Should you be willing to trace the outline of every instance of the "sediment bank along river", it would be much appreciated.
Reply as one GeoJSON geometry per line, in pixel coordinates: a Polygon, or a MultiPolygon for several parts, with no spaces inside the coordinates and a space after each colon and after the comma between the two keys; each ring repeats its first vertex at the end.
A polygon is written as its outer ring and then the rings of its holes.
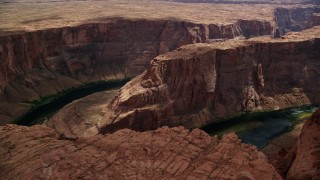
{"type": "Polygon", "coordinates": [[[287,109],[269,112],[262,112],[248,113],[229,119],[225,119],[219,123],[213,123],[206,126],[200,129],[205,131],[211,135],[216,135],[221,136],[225,133],[231,132],[235,132],[239,137],[243,143],[254,144],[259,150],[266,146],[269,142],[278,136],[284,133],[291,131],[297,124],[301,123],[315,112],[318,106],[314,105],[310,105],[308,106],[296,107],[287,109]]]}
{"type": "Polygon", "coordinates": [[[92,83],[79,87],[66,90],[54,95],[42,98],[41,100],[33,102],[33,108],[27,113],[23,116],[19,118],[15,121],[15,124],[28,126],[42,123],[46,120],[61,108],[75,100],[79,99],[91,94],[98,92],[110,90],[119,89],[127,82],[129,81],[129,79],[125,79],[120,81],[104,81],[92,83]]]}

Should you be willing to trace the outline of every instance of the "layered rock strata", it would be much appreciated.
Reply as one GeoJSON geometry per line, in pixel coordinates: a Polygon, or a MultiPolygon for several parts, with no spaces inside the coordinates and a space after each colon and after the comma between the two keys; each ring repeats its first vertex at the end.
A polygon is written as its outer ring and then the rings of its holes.
{"type": "Polygon", "coordinates": [[[118,95],[106,108],[106,116],[99,122],[100,131],[105,133],[115,131],[122,128],[129,128],[142,131],[157,128],[163,126],[177,126],[182,125],[189,128],[198,127],[213,121],[219,117],[231,116],[241,112],[276,109],[320,102],[319,89],[319,82],[320,56],[319,52],[320,42],[319,36],[320,28],[316,28],[300,33],[294,33],[281,40],[254,39],[250,41],[237,41],[233,40],[221,43],[189,45],[172,52],[156,57],[149,69],[125,85],[120,91],[118,95]]]}
{"type": "Polygon", "coordinates": [[[33,69],[51,70],[72,78],[81,82],[93,79],[110,79],[109,76],[116,78],[135,75],[146,68],[150,60],[159,54],[173,50],[182,45],[201,42],[206,42],[207,39],[226,38],[233,38],[239,36],[251,36],[270,35],[272,28],[269,22],[250,20],[240,20],[234,24],[226,25],[217,25],[195,24],[190,22],[162,20],[109,20],[109,22],[98,24],[89,24],[76,27],[71,27],[43,30],[34,32],[20,33],[1,37],[1,59],[4,65],[1,69],[1,91],[17,76],[33,69]],[[119,66],[124,65],[122,70],[119,66]]]}
{"type": "Polygon", "coordinates": [[[148,67],[151,60],[158,55],[175,49],[183,45],[194,43],[205,42],[211,39],[218,39],[233,38],[239,36],[250,36],[269,35],[273,32],[270,22],[250,20],[240,20],[234,24],[226,25],[216,25],[198,24],[175,20],[135,20],[109,19],[102,23],[81,25],[76,27],[69,27],[36,31],[35,32],[15,33],[11,35],[0,37],[0,60],[2,64],[0,68],[0,79],[1,107],[9,107],[16,106],[20,110],[13,112],[9,111],[5,108],[0,109],[1,124],[12,121],[13,116],[21,115],[29,107],[28,104],[20,104],[33,101],[49,95],[55,94],[64,89],[78,86],[85,83],[103,80],[120,80],[128,77],[132,77],[142,72],[148,67]]]}
{"type": "Polygon", "coordinates": [[[0,174],[3,179],[74,179],[78,178],[91,179],[168,179],[172,178],[177,179],[282,179],[275,170],[272,165],[268,164],[266,157],[253,146],[241,143],[234,133],[226,135],[220,140],[216,137],[213,138],[201,130],[196,129],[191,132],[181,127],[171,129],[164,127],[155,131],[142,132],[135,132],[127,129],[121,130],[115,133],[106,135],[99,135],[89,138],[69,139],[59,135],[53,130],[43,126],[26,127],[10,125],[10,126],[0,126],[0,174]]]}
{"type": "Polygon", "coordinates": [[[28,32],[11,32],[11,35],[0,35],[0,59],[3,64],[0,69],[0,110],[1,124],[9,123],[29,110],[31,106],[30,102],[55,94],[69,88],[76,87],[89,82],[104,80],[120,80],[124,78],[136,76],[148,67],[151,59],[158,55],[175,49],[183,45],[194,43],[218,41],[238,37],[248,37],[266,35],[272,35],[278,37],[289,31],[301,30],[319,24],[319,7],[306,7],[302,8],[275,8],[275,22],[261,20],[245,19],[232,22],[228,24],[198,24],[190,22],[175,20],[129,20],[118,18],[101,20],[100,23],[86,24],[73,27],[58,28],[28,32]]]}
{"type": "Polygon", "coordinates": [[[306,8],[276,8],[274,12],[275,22],[276,26],[275,28],[275,32],[274,36],[276,37],[280,37],[291,31],[301,31],[305,29],[308,29],[315,26],[320,25],[320,23],[318,13],[320,13],[320,7],[310,7],[306,8]]]}

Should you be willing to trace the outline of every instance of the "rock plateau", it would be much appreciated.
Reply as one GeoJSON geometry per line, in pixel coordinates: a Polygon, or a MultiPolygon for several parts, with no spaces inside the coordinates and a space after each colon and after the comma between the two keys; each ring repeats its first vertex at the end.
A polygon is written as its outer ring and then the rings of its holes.
{"type": "Polygon", "coordinates": [[[301,127],[290,133],[284,144],[279,138],[280,145],[260,152],[255,146],[242,143],[234,133],[226,134],[221,138],[211,136],[197,128],[210,123],[246,112],[277,110],[289,107],[320,103],[320,2],[312,0],[244,0],[200,1],[205,3],[190,3],[198,0],[156,1],[108,1],[40,1],[19,1],[0,3],[0,179],[234,179],[239,180],[272,179],[320,179],[320,109],[301,127]],[[108,81],[117,83],[132,78],[125,86],[96,93],[74,101],[55,113],[42,125],[27,126],[8,125],[37,107],[38,102],[46,103],[49,98],[75,88],[108,81]]]}
{"type": "Polygon", "coordinates": [[[220,140],[216,137],[211,137],[203,131],[196,129],[190,132],[182,127],[170,128],[164,127],[155,131],[140,132],[124,129],[112,134],[102,135],[97,135],[89,138],[69,139],[60,135],[53,130],[43,126],[24,127],[20,126],[7,125],[0,127],[0,174],[3,179],[33,179],[37,178],[46,179],[73,179],[77,178],[92,179],[166,179],[172,178],[177,179],[275,179],[282,179],[272,166],[269,164],[264,154],[258,151],[254,146],[242,144],[235,134],[230,134],[226,135],[220,140]]]}

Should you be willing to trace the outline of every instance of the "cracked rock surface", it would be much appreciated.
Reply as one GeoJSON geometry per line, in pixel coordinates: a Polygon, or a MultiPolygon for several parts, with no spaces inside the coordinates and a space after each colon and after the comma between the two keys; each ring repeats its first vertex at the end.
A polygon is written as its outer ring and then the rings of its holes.
{"type": "Polygon", "coordinates": [[[187,130],[182,127],[170,128],[164,127],[154,131],[140,132],[124,129],[111,134],[103,135],[98,135],[88,138],[71,139],[60,135],[52,129],[40,125],[29,127],[10,125],[0,127],[0,177],[6,179],[73,179],[77,178],[92,179],[168,179],[172,178],[177,179],[282,179],[272,165],[268,164],[266,157],[253,146],[241,143],[235,134],[230,134],[226,135],[220,140],[216,137],[211,137],[204,132],[198,129],[191,131],[187,130]]]}

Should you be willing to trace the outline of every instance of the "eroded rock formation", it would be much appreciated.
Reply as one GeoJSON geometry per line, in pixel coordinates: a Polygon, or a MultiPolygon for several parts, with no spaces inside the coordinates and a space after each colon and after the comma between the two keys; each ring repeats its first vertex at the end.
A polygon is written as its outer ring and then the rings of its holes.
{"type": "Polygon", "coordinates": [[[0,176],[5,179],[34,179],[38,178],[51,179],[77,179],[75,178],[104,179],[108,178],[115,179],[167,179],[171,178],[186,179],[282,179],[275,170],[272,165],[268,164],[267,160],[264,154],[256,150],[254,146],[240,143],[235,134],[230,134],[226,135],[220,140],[216,137],[213,138],[201,130],[196,129],[191,132],[181,127],[171,129],[164,127],[155,131],[142,132],[135,132],[127,129],[121,130],[115,133],[106,135],[98,135],[90,138],[70,139],[60,136],[53,130],[43,126],[24,127],[23,126],[0,126],[0,176]]]}
{"type": "Polygon", "coordinates": [[[1,124],[9,123],[26,113],[31,107],[30,102],[40,99],[49,95],[53,95],[66,89],[79,86],[85,83],[103,80],[119,80],[138,75],[148,67],[151,60],[158,55],[175,49],[183,45],[202,42],[218,41],[238,37],[248,37],[266,35],[278,37],[289,31],[301,30],[319,24],[319,8],[315,6],[305,6],[301,8],[275,8],[275,21],[248,19],[242,19],[222,24],[198,24],[187,21],[175,20],[160,20],[124,19],[118,18],[102,19],[97,23],[86,24],[73,27],[68,27],[34,31],[35,32],[11,32],[7,35],[0,35],[0,59],[3,64],[0,68],[0,112],[1,124]]]}
{"type": "Polygon", "coordinates": [[[266,41],[265,40],[239,41],[232,40],[228,42],[205,44],[188,45],[177,50],[157,57],[153,60],[151,68],[128,83],[122,88],[119,94],[109,105],[106,110],[106,115],[101,121],[99,126],[103,132],[112,132],[125,127],[140,130],[156,129],[164,125],[171,126],[182,125],[189,128],[197,127],[213,121],[216,117],[224,117],[234,115],[240,112],[262,110],[269,110],[320,102],[319,91],[319,71],[320,67],[319,54],[319,27],[301,33],[291,34],[287,39],[266,41]],[[303,39],[304,36],[310,39],[303,39]]]}
{"type": "Polygon", "coordinates": [[[275,9],[274,13],[277,31],[275,37],[280,37],[291,31],[301,31],[305,29],[308,29],[314,26],[320,25],[320,23],[318,13],[320,13],[320,8],[318,7],[309,7],[307,8],[293,8],[289,9],[285,8],[279,8],[275,9]]]}
{"type": "MultiPolygon", "coordinates": [[[[319,90],[320,48],[319,27],[309,30],[302,38],[297,34],[291,34],[280,40],[274,40],[259,38],[247,41],[241,40],[224,41],[237,37],[247,37],[271,34],[273,29],[279,37],[288,31],[298,31],[319,24],[320,20],[317,8],[310,8],[306,14],[300,9],[289,10],[279,9],[275,12],[277,28],[271,22],[252,20],[240,20],[231,24],[220,25],[212,24],[202,24],[173,20],[107,20],[103,23],[15,34],[0,37],[0,60],[3,66],[0,67],[0,125],[10,122],[30,108],[29,102],[65,89],[100,80],[111,80],[132,77],[142,72],[149,64],[150,59],[154,58],[150,68],[127,84],[112,101],[109,95],[103,96],[99,93],[71,103],[54,116],[47,124],[54,129],[43,126],[24,127],[20,126],[0,126],[0,176],[6,179],[19,178],[27,179],[44,178],[48,179],[101,178],[189,179],[281,179],[273,166],[269,164],[265,155],[252,146],[241,143],[234,134],[227,134],[220,140],[197,129],[190,132],[183,127],[169,128],[163,126],[184,126],[188,128],[198,127],[213,121],[219,117],[231,116],[241,112],[261,110],[269,110],[320,102],[319,90]],[[93,96],[104,98],[99,102],[93,102],[100,106],[89,109],[84,105],[93,96]],[[210,43],[185,46],[167,54],[156,56],[184,45],[194,43],[210,43]],[[137,132],[125,128],[141,131],[157,129],[153,131],[137,132]]],[[[288,179],[319,178],[319,126],[319,111],[306,123],[296,147],[289,152],[288,179]]]]}
{"type": "Polygon", "coordinates": [[[26,33],[22,33],[1,37],[1,59],[5,65],[1,67],[1,90],[4,90],[11,81],[17,76],[34,69],[43,68],[43,70],[51,70],[72,78],[81,82],[98,79],[118,79],[124,76],[130,77],[139,73],[145,69],[151,59],[159,54],[167,52],[186,44],[201,42],[206,42],[207,39],[220,38],[233,38],[237,36],[247,36],[270,35],[272,28],[269,22],[265,22],[250,20],[239,20],[237,23],[228,25],[214,25],[196,24],[189,22],[161,20],[109,20],[109,23],[83,25],[76,27],[72,27],[46,30],[26,33]]]}
{"type": "Polygon", "coordinates": [[[0,118],[2,124],[8,123],[18,116],[22,114],[29,108],[28,104],[21,104],[54,94],[64,89],[75,87],[88,82],[92,82],[102,80],[120,80],[129,77],[135,76],[142,72],[148,67],[151,60],[158,55],[175,49],[183,45],[194,43],[205,42],[213,38],[233,38],[237,36],[246,36],[269,35],[273,32],[270,22],[254,20],[241,20],[229,25],[214,25],[198,24],[175,20],[137,20],[109,19],[102,23],[81,25],[77,27],[70,27],[53,29],[22,33],[15,33],[12,35],[0,37],[0,60],[2,64],[0,68],[0,90],[2,107],[20,107],[18,111],[13,112],[9,111],[5,108],[1,108],[0,118]]]}
{"type": "Polygon", "coordinates": [[[290,168],[287,175],[287,179],[320,179],[320,110],[319,108],[305,124],[302,130],[296,146],[292,151],[294,152],[295,156],[293,163],[290,168]]]}
{"type": "Polygon", "coordinates": [[[295,127],[293,131],[283,135],[279,138],[278,138],[261,151],[268,157],[269,163],[273,165],[276,169],[279,174],[283,177],[290,180],[299,179],[320,179],[320,152],[320,126],[319,122],[320,118],[320,109],[318,109],[306,122],[295,127]]]}

